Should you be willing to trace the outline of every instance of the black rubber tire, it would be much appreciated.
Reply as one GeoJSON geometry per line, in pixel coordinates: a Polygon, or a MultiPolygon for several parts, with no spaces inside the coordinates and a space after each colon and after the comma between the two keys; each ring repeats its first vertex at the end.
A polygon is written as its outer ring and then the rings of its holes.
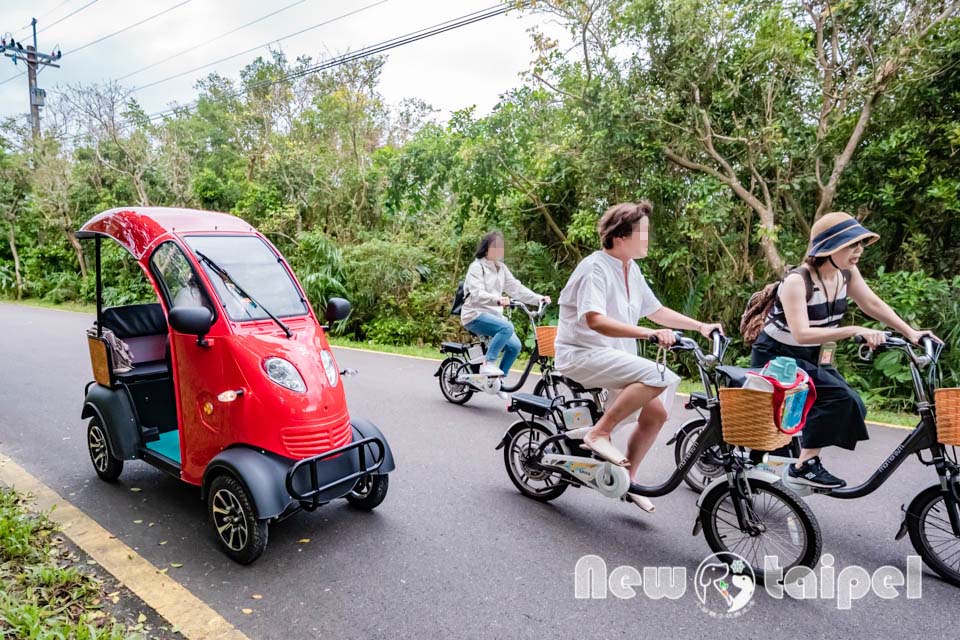
{"type": "MultiPolygon", "coordinates": [[[[679,467],[684,455],[689,449],[688,447],[695,446],[695,441],[692,443],[687,443],[689,439],[702,432],[706,425],[706,420],[699,420],[694,422],[692,421],[684,425],[676,437],[674,444],[674,450],[675,464],[679,467]]],[[[692,475],[696,470],[707,477],[698,461],[684,477],[684,481],[690,489],[697,493],[702,493],[708,483],[704,483],[697,477],[692,475]]],[[[723,475],[723,471],[720,467],[718,476],[713,476],[714,480],[715,478],[723,475]]],[[[706,451],[703,455],[707,455],[706,451]]]]}
{"type": "MultiPolygon", "coordinates": [[[[942,533],[952,534],[951,526],[946,514],[943,510],[944,506],[943,502],[944,498],[941,487],[937,485],[933,485],[919,493],[911,502],[906,513],[908,531],[911,542],[928,567],[950,584],[960,587],[960,562],[955,566],[951,566],[945,563],[933,549],[923,526],[931,515],[941,521],[932,525],[942,533]]],[[[956,538],[957,546],[948,545],[954,555],[960,547],[960,538],[956,538]]],[[[949,541],[949,536],[944,535],[944,539],[949,541]]]]}
{"type": "Polygon", "coordinates": [[[95,417],[89,421],[87,432],[87,438],[88,452],[96,473],[102,480],[112,483],[118,479],[123,469],[123,460],[112,455],[106,429],[100,423],[99,418],[95,417]]]}
{"type": "MultiPolygon", "coordinates": [[[[822,536],[816,519],[811,509],[798,495],[778,482],[772,483],[757,479],[748,479],[751,491],[755,493],[766,493],[775,497],[792,511],[804,533],[805,544],[795,560],[790,562],[780,561],[780,565],[785,573],[794,566],[803,566],[813,569],[819,561],[822,548],[822,536]]],[[[724,484],[707,493],[700,508],[700,515],[704,536],[711,550],[716,554],[737,553],[728,547],[717,526],[719,506],[730,495],[730,487],[726,480],[718,480],[724,484]]],[[[764,583],[762,558],[757,565],[750,558],[745,558],[751,565],[758,585],[764,583]]],[[[724,516],[724,524],[736,527],[736,517],[733,511],[733,506],[728,502],[729,514],[724,516]]]]}
{"type": "Polygon", "coordinates": [[[372,510],[381,504],[387,495],[389,484],[389,476],[385,474],[372,474],[359,478],[353,490],[344,497],[348,503],[355,508],[368,511],[372,510]]]}
{"type": "Polygon", "coordinates": [[[534,389],[534,395],[551,399],[561,395],[567,400],[579,398],[579,394],[565,384],[561,382],[557,384],[550,384],[545,378],[541,378],[537,383],[534,389]]]}
{"type": "MultiPolygon", "coordinates": [[[[565,482],[560,482],[551,488],[540,491],[533,490],[523,482],[521,477],[517,475],[518,471],[513,463],[512,456],[515,447],[524,447],[528,450],[537,445],[545,438],[555,434],[545,426],[534,421],[528,420],[527,424],[520,428],[513,430],[508,441],[504,446],[504,462],[508,476],[516,488],[525,496],[541,502],[548,502],[560,497],[565,492],[569,485],[565,482]],[[535,443],[529,440],[525,443],[521,442],[524,433],[532,432],[538,432],[538,438],[535,443]]],[[[522,462],[517,462],[522,466],[522,462]]]]}
{"type": "Polygon", "coordinates": [[[259,558],[268,544],[268,522],[258,518],[254,503],[245,487],[232,475],[225,473],[214,478],[208,490],[207,506],[211,524],[218,543],[226,555],[240,564],[247,565],[259,558]],[[240,517],[243,521],[231,526],[231,530],[237,530],[232,533],[221,533],[218,529],[223,523],[218,521],[227,515],[232,518],[240,517]],[[215,510],[227,505],[232,511],[227,514],[222,514],[215,510]],[[245,532],[245,536],[239,537],[240,524],[245,532]],[[237,533],[236,544],[232,544],[234,533],[237,533]],[[229,536],[229,540],[225,538],[225,534],[229,536]]]}
{"type": "Polygon", "coordinates": [[[449,377],[457,375],[457,371],[466,363],[456,358],[449,358],[441,363],[438,379],[441,392],[447,401],[457,405],[464,405],[471,399],[474,393],[472,390],[466,391],[458,395],[453,393],[447,386],[451,383],[449,377]]]}

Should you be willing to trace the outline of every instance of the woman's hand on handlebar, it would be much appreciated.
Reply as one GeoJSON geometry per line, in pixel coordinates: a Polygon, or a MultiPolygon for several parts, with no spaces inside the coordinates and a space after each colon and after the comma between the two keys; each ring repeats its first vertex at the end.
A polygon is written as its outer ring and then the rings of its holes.
{"type": "Polygon", "coordinates": [[[542,295],[544,296],[540,296],[540,304],[543,305],[550,304],[552,301],[551,297],[547,295],[542,295]]]}
{"type": "Polygon", "coordinates": [[[936,336],[932,331],[926,330],[913,330],[905,336],[912,344],[919,345],[923,337],[928,337],[937,342],[942,344],[943,340],[936,336]]]}
{"type": "Polygon", "coordinates": [[[510,304],[510,298],[506,296],[502,296],[499,300],[499,305],[505,307],[509,306],[510,304]]]}
{"type": "Polygon", "coordinates": [[[865,344],[871,349],[876,349],[885,345],[887,338],[885,331],[871,329],[864,327],[855,327],[854,337],[859,338],[858,342],[865,344]]]}
{"type": "Polygon", "coordinates": [[[719,323],[701,323],[698,329],[699,333],[704,337],[710,340],[714,331],[719,331],[721,335],[725,335],[723,331],[722,325],[719,323]]]}
{"type": "Polygon", "coordinates": [[[659,329],[655,330],[651,329],[641,329],[646,333],[641,338],[645,340],[649,340],[663,347],[668,348],[672,346],[676,343],[676,335],[673,329],[659,329]]]}

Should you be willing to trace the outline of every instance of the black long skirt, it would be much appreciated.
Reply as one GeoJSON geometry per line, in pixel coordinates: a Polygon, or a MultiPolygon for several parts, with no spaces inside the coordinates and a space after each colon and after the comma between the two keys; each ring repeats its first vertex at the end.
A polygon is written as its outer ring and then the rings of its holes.
{"type": "Polygon", "coordinates": [[[869,438],[865,423],[866,409],[862,400],[833,366],[818,366],[820,347],[795,347],[781,343],[762,331],[752,348],[751,367],[762,367],[771,360],[779,356],[793,357],[802,369],[807,372],[816,388],[817,398],[808,416],[807,422],[800,434],[803,448],[812,449],[833,446],[854,450],[858,442],[869,438]]]}

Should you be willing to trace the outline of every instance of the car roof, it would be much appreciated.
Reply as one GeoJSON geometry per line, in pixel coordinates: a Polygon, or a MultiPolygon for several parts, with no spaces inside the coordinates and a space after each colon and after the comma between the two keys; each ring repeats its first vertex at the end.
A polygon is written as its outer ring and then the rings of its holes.
{"type": "Polygon", "coordinates": [[[235,232],[256,233],[256,229],[250,224],[238,217],[224,213],[182,208],[152,207],[134,207],[117,208],[102,212],[86,222],[76,234],[77,238],[82,239],[104,236],[112,238],[139,260],[156,239],[167,234],[179,234],[203,232],[235,232]]]}

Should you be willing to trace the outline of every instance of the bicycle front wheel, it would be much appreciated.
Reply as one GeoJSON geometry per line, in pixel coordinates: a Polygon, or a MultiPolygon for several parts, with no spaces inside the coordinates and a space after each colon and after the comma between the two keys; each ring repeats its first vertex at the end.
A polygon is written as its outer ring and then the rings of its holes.
{"type": "Polygon", "coordinates": [[[916,496],[907,509],[906,517],[908,530],[912,544],[927,565],[948,582],[956,586],[960,586],[960,538],[954,533],[948,512],[949,508],[960,509],[960,505],[949,504],[940,485],[932,485],[916,496]]]}
{"type": "Polygon", "coordinates": [[[774,557],[784,572],[795,566],[803,566],[813,569],[819,560],[822,547],[822,536],[814,514],[802,499],[779,482],[773,483],[757,479],[748,479],[749,493],[736,498],[728,482],[708,493],[700,508],[704,535],[711,550],[719,554],[736,554],[750,565],[759,585],[764,582],[764,557],[774,557]],[[740,526],[733,499],[741,499],[747,527],[740,526]]]}

